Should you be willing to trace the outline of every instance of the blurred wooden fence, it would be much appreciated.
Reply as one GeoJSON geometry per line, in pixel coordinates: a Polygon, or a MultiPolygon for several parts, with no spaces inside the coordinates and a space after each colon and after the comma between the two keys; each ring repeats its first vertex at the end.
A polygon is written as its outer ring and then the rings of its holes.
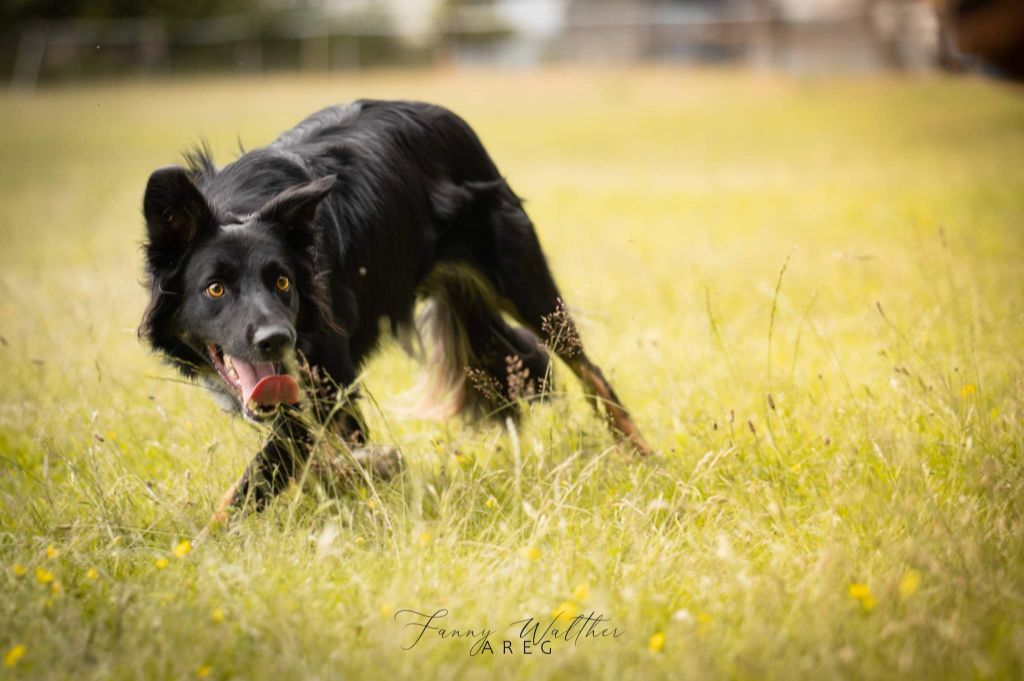
{"type": "Polygon", "coordinates": [[[896,68],[926,68],[934,63],[939,42],[937,25],[925,2],[893,1],[887,17],[858,12],[817,21],[781,21],[765,13],[702,15],[663,6],[596,1],[570,4],[564,23],[555,35],[536,36],[515,31],[497,15],[468,5],[446,13],[425,40],[411,41],[399,33],[384,13],[335,17],[318,11],[294,10],[219,17],[187,21],[164,19],[68,20],[26,24],[1,31],[6,52],[0,56],[13,87],[29,88],[46,79],[129,73],[151,74],[195,70],[228,70],[254,72],[285,69],[328,71],[392,64],[477,63],[535,63],[545,61],[618,62],[664,60],[698,62],[735,62],[800,70],[896,68]]]}

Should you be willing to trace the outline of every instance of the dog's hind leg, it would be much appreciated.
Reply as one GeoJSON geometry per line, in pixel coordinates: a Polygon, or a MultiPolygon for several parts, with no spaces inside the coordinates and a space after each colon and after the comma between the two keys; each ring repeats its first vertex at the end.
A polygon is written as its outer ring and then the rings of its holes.
{"type": "Polygon", "coordinates": [[[417,329],[429,343],[428,376],[423,388],[418,413],[443,418],[458,412],[474,417],[518,415],[518,400],[542,396],[550,387],[549,354],[537,337],[529,330],[509,325],[502,316],[497,296],[490,281],[471,265],[448,263],[439,264],[424,283],[422,294],[428,301],[417,317],[417,329]]]}
{"type": "Polygon", "coordinates": [[[599,413],[603,412],[610,427],[628,442],[642,455],[649,455],[653,452],[641,434],[631,415],[599,367],[591,361],[585,352],[574,323],[557,292],[548,291],[548,295],[554,295],[551,311],[540,316],[540,331],[546,343],[569,367],[581,382],[587,395],[591,398],[594,407],[599,413]]]}
{"type": "Polygon", "coordinates": [[[532,223],[516,197],[507,188],[496,196],[479,202],[468,210],[453,233],[452,253],[469,262],[490,281],[499,298],[499,305],[539,338],[568,365],[581,382],[598,410],[603,411],[611,428],[644,456],[652,452],[625,406],[599,368],[587,356],[574,323],[565,306],[547,264],[532,223]]]}

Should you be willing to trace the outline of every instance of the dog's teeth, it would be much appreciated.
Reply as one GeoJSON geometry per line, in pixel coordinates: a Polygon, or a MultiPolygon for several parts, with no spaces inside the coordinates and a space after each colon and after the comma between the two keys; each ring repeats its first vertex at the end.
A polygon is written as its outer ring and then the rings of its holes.
{"type": "Polygon", "coordinates": [[[230,377],[236,380],[238,379],[238,375],[237,371],[234,366],[232,359],[230,355],[224,354],[224,361],[227,372],[230,377]]]}

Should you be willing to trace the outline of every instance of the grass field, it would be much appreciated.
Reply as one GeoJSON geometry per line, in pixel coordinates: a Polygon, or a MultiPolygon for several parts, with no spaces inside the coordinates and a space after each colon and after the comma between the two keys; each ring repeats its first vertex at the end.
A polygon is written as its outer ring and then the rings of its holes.
{"type": "Polygon", "coordinates": [[[766,678],[1019,678],[1024,672],[1024,104],[1021,90],[981,81],[889,78],[821,80],[653,69],[617,72],[375,74],[331,80],[300,77],[97,85],[0,96],[0,644],[1,678],[490,679],[766,678]],[[366,368],[367,409],[376,440],[400,446],[410,466],[400,481],[339,496],[294,491],[191,552],[187,543],[259,444],[259,432],[219,412],[199,389],[181,383],[137,342],[134,331],[144,304],[140,256],[142,191],[147,174],[205,135],[223,163],[241,141],[255,147],[319,106],[362,96],[422,98],[447,104],[474,125],[529,210],[591,354],[608,373],[660,456],[642,463],[616,447],[564,367],[557,372],[562,396],[534,408],[516,431],[403,417],[395,399],[416,381],[417,365],[392,346],[366,368]],[[562,629],[578,614],[602,614],[621,636],[555,642],[524,656],[518,619],[550,620],[560,611],[562,629]],[[404,609],[450,611],[440,627],[492,631],[493,654],[469,655],[474,641],[427,634],[415,647],[404,609]]]}

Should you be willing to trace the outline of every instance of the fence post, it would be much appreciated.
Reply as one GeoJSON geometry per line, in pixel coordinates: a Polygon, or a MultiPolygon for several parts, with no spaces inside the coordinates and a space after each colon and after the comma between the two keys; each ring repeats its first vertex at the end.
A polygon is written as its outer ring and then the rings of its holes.
{"type": "Polygon", "coordinates": [[[17,52],[12,73],[11,86],[31,91],[35,89],[38,82],[48,43],[48,31],[46,25],[39,27],[32,27],[22,32],[18,44],[17,52]]]}

